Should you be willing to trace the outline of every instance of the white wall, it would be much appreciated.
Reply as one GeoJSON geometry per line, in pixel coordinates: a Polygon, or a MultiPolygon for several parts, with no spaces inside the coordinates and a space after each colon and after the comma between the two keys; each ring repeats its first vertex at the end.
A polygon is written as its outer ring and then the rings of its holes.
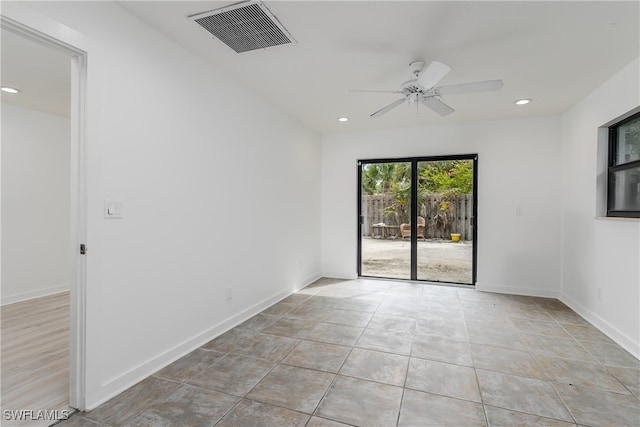
{"type": "Polygon", "coordinates": [[[352,277],[356,276],[357,196],[357,159],[365,159],[478,153],[478,265],[477,288],[482,290],[557,297],[560,286],[560,199],[559,187],[560,120],[554,116],[538,118],[418,127],[382,131],[327,134],[323,137],[322,156],[322,274],[334,277],[352,277]],[[515,216],[515,208],[522,207],[523,216],[515,216]]]}
{"type": "MultiPolygon", "coordinates": [[[[34,22],[43,22],[39,14],[66,26],[59,34],[82,34],[88,54],[87,144],[88,196],[87,315],[87,408],[91,408],[225,330],[320,276],[320,136],[281,112],[125,11],[117,4],[102,2],[44,2],[25,4],[32,14],[20,11],[34,22]],[[103,200],[123,199],[123,220],[103,219],[103,200]],[[231,288],[232,300],[225,300],[225,288],[231,288]]],[[[3,5],[3,13],[12,12],[3,5]]]]}
{"type": "Polygon", "coordinates": [[[562,255],[563,259],[562,282],[562,300],[601,329],[635,355],[640,358],[640,220],[623,221],[619,220],[596,218],[598,166],[598,128],[635,108],[640,106],[640,77],[639,60],[635,60],[586,98],[562,116],[562,255]]]}
{"type": "Polygon", "coordinates": [[[1,112],[2,132],[1,148],[2,154],[2,250],[2,305],[68,290],[70,285],[70,230],[69,226],[70,210],[70,127],[69,119],[3,103],[1,112]]]}

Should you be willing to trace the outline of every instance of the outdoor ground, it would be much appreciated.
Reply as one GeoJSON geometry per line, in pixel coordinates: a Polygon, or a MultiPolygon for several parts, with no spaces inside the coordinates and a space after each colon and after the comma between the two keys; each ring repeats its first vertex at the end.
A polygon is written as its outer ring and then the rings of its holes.
{"type": "MultiPolygon", "coordinates": [[[[451,282],[472,284],[472,242],[468,241],[454,242],[447,240],[430,240],[424,241],[418,240],[418,279],[422,280],[451,282]]],[[[374,239],[363,236],[362,243],[362,275],[381,277],[410,279],[410,241],[397,239],[374,239]]]]}

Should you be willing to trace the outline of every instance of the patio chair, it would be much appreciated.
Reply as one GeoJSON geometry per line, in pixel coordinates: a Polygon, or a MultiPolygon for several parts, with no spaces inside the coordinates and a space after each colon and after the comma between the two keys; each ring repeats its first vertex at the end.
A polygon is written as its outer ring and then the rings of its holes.
{"type": "MultiPolygon", "coordinates": [[[[426,223],[424,218],[418,215],[417,220],[418,224],[417,225],[417,238],[421,238],[425,241],[424,231],[426,223]]],[[[406,237],[411,237],[411,225],[407,223],[400,224],[400,231],[402,239],[406,237]]]]}

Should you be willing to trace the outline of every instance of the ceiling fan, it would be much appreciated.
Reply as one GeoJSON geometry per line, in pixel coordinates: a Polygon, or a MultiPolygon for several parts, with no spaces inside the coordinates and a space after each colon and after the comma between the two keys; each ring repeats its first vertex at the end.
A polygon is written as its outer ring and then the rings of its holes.
{"type": "Polygon", "coordinates": [[[476,92],[495,91],[500,89],[503,85],[502,80],[492,80],[443,86],[434,86],[452,69],[448,65],[434,60],[425,68],[425,63],[421,61],[415,61],[410,64],[412,78],[402,83],[400,90],[391,91],[381,90],[367,90],[349,89],[348,92],[365,92],[394,93],[401,94],[403,97],[371,114],[371,117],[378,117],[382,115],[404,103],[410,104],[415,103],[417,110],[419,103],[423,104],[440,115],[445,116],[456,111],[441,100],[442,95],[458,94],[476,92]]]}

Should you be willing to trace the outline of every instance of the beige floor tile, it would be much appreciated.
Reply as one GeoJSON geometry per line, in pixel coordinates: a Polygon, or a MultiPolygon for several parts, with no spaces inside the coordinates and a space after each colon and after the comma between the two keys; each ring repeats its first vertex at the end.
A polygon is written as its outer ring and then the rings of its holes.
{"type": "Polygon", "coordinates": [[[605,390],[625,394],[629,394],[629,392],[623,384],[607,371],[605,367],[597,363],[574,360],[544,357],[545,356],[539,356],[535,358],[548,379],[554,382],[577,386],[605,390]]]}
{"type": "Polygon", "coordinates": [[[279,302],[297,305],[301,304],[312,296],[309,292],[301,292],[303,291],[290,295],[279,302]]]}
{"type": "Polygon", "coordinates": [[[304,334],[305,339],[327,343],[331,344],[353,346],[363,332],[364,328],[326,323],[319,323],[310,331],[304,334]]]}
{"type": "MultiPolygon", "coordinates": [[[[343,299],[341,296],[336,296],[326,295],[332,293],[325,290],[325,295],[320,295],[320,293],[317,294],[304,301],[302,304],[304,305],[317,307],[330,308],[337,308],[343,299]]],[[[335,292],[334,290],[334,294],[340,295],[340,292],[335,292]]]]}
{"type": "Polygon", "coordinates": [[[454,427],[467,426],[485,426],[486,424],[483,408],[481,404],[412,390],[405,390],[402,402],[398,426],[450,426],[454,427]]]}
{"type": "Polygon", "coordinates": [[[179,381],[184,381],[196,375],[200,372],[209,368],[218,361],[223,358],[225,354],[220,352],[199,348],[154,374],[157,377],[179,381]]]}
{"type": "Polygon", "coordinates": [[[597,360],[604,365],[612,366],[640,368],[640,360],[637,359],[628,352],[618,345],[599,342],[584,341],[580,341],[580,344],[597,360]]]}
{"type": "Polygon", "coordinates": [[[327,319],[332,308],[316,305],[311,305],[303,303],[297,306],[286,314],[284,316],[285,318],[321,322],[327,319]]]}
{"type": "Polygon", "coordinates": [[[589,325],[582,325],[568,324],[566,323],[561,325],[571,336],[578,340],[601,342],[609,344],[615,344],[612,340],[603,333],[593,326],[589,325]]]}
{"type": "Polygon", "coordinates": [[[411,358],[410,360],[405,387],[412,389],[475,402],[481,402],[480,394],[474,369],[469,367],[415,358],[411,358]]]}
{"type": "Polygon", "coordinates": [[[320,404],[315,414],[321,417],[355,426],[387,426],[394,425],[397,421],[402,395],[403,388],[347,377],[337,376],[326,395],[320,404]]]}
{"type": "Polygon", "coordinates": [[[101,424],[110,425],[122,425],[155,404],[166,400],[168,396],[182,386],[178,383],[168,381],[154,377],[149,377],[91,411],[83,413],[83,417],[101,424]]]}
{"type": "Polygon", "coordinates": [[[409,358],[405,356],[397,355],[369,350],[354,348],[339,372],[342,375],[398,386],[404,386],[409,358]]]}
{"type": "Polygon", "coordinates": [[[415,332],[416,335],[438,336],[458,341],[469,341],[469,336],[463,320],[453,320],[445,318],[424,318],[419,315],[415,332]]]}
{"type": "Polygon", "coordinates": [[[470,345],[474,366],[481,369],[539,379],[546,379],[545,375],[529,352],[523,351],[506,349],[475,344],[470,345]]]}
{"type": "Polygon", "coordinates": [[[248,427],[267,426],[290,427],[301,427],[305,426],[310,417],[306,414],[283,408],[244,399],[219,423],[215,427],[248,427]]]}
{"type": "MultiPolygon", "coordinates": [[[[459,426],[514,426],[587,427],[640,425],[640,362],[559,301],[554,299],[478,292],[472,289],[393,281],[321,279],[180,359],[91,412],[76,414],[60,426],[78,427],[151,425],[282,426],[459,426]]],[[[19,379],[17,374],[3,370],[3,386],[19,379]]]]}
{"type": "Polygon", "coordinates": [[[263,378],[272,370],[275,365],[272,361],[244,356],[228,354],[214,365],[209,368],[198,373],[199,374],[190,378],[185,382],[190,384],[236,396],[243,396],[247,393],[263,378]]]}
{"type": "Polygon", "coordinates": [[[567,385],[555,385],[556,389],[578,424],[590,426],[636,426],[640,425],[640,402],[637,397],[626,394],[621,394],[567,385]]]}
{"type": "Polygon", "coordinates": [[[379,329],[387,331],[405,333],[411,334],[415,332],[416,324],[416,319],[412,317],[406,317],[389,315],[380,313],[375,313],[366,327],[373,329],[379,329]]]}
{"type": "Polygon", "coordinates": [[[337,422],[314,416],[313,415],[309,421],[306,426],[307,427],[350,427],[346,424],[345,424],[337,422]]]}
{"type": "Polygon", "coordinates": [[[549,357],[554,357],[594,362],[595,360],[592,355],[588,352],[573,338],[568,339],[564,338],[543,336],[539,335],[521,334],[522,338],[531,352],[538,355],[549,357]]]}
{"type": "Polygon", "coordinates": [[[477,369],[477,375],[484,404],[564,421],[573,422],[573,419],[549,382],[540,380],[493,372],[477,369]]]}
{"type": "Polygon", "coordinates": [[[256,334],[254,338],[249,345],[236,351],[236,353],[274,361],[280,361],[290,353],[298,344],[300,340],[291,338],[266,334],[256,334]]]}
{"type": "Polygon", "coordinates": [[[380,304],[382,300],[382,296],[375,296],[373,297],[368,296],[364,297],[358,297],[350,299],[344,299],[337,308],[342,309],[360,311],[371,313],[375,312],[380,304]]]}
{"type": "Polygon", "coordinates": [[[245,329],[233,328],[220,336],[210,341],[202,346],[203,349],[212,350],[222,353],[234,352],[236,349],[245,345],[256,333],[250,330],[245,329]]]}
{"type": "Polygon", "coordinates": [[[372,313],[364,312],[355,310],[335,309],[329,313],[329,315],[326,320],[326,323],[338,324],[342,325],[360,327],[366,327],[373,315],[372,313]]]}
{"type": "Polygon", "coordinates": [[[219,421],[240,399],[232,396],[217,392],[191,386],[183,385],[164,400],[155,403],[128,423],[124,427],[147,427],[170,426],[208,427],[219,421]]]}
{"type": "Polygon", "coordinates": [[[473,362],[470,351],[469,343],[465,341],[455,341],[437,336],[420,335],[416,335],[413,340],[411,356],[419,358],[445,362],[455,364],[469,366],[473,366],[473,362]]]}
{"type": "Polygon", "coordinates": [[[262,331],[265,333],[295,338],[304,338],[317,326],[318,322],[309,320],[292,319],[286,318],[282,318],[262,331]]]}
{"type": "Polygon", "coordinates": [[[552,336],[564,338],[572,338],[572,336],[556,322],[550,319],[550,321],[542,320],[536,320],[517,317],[511,317],[512,322],[518,331],[529,334],[552,336]]]}
{"type": "Polygon", "coordinates": [[[97,423],[86,418],[79,414],[74,414],[67,419],[54,426],[59,427],[100,427],[100,424],[97,423]]]}
{"type": "Polygon", "coordinates": [[[297,305],[283,302],[279,302],[264,310],[262,314],[274,316],[281,317],[296,307],[297,305]]]}
{"type": "Polygon", "coordinates": [[[282,363],[289,365],[329,372],[332,373],[337,373],[350,353],[352,347],[309,341],[301,341],[299,345],[284,359],[282,363]]]}
{"type": "Polygon", "coordinates": [[[265,403],[271,404],[309,414],[313,413],[322,398],[334,379],[335,375],[329,373],[286,365],[280,365],[262,380],[251,392],[247,394],[247,398],[265,403]]]}
{"type": "Polygon", "coordinates": [[[261,313],[255,316],[254,316],[236,327],[236,329],[247,330],[255,333],[259,332],[276,322],[280,318],[277,316],[272,316],[261,313]]]}
{"type": "Polygon", "coordinates": [[[526,350],[527,348],[520,335],[515,328],[506,326],[502,329],[498,329],[494,327],[484,326],[480,326],[476,324],[471,324],[467,323],[467,329],[469,336],[469,340],[471,343],[480,344],[504,348],[516,350],[526,350]]]}
{"type": "Polygon", "coordinates": [[[590,324],[586,320],[576,313],[569,309],[570,310],[548,310],[549,315],[558,322],[562,324],[572,324],[589,326],[590,324]]]}
{"type": "Polygon", "coordinates": [[[607,371],[616,377],[631,393],[640,398],[640,369],[635,368],[613,367],[607,367],[607,371]]]}
{"type": "Polygon", "coordinates": [[[412,335],[367,328],[360,337],[355,346],[361,348],[399,354],[409,356],[411,351],[412,335]]]}
{"type": "Polygon", "coordinates": [[[510,427],[514,426],[523,427],[573,427],[577,426],[573,423],[538,416],[501,408],[485,405],[485,411],[489,425],[489,427],[510,427]]]}

